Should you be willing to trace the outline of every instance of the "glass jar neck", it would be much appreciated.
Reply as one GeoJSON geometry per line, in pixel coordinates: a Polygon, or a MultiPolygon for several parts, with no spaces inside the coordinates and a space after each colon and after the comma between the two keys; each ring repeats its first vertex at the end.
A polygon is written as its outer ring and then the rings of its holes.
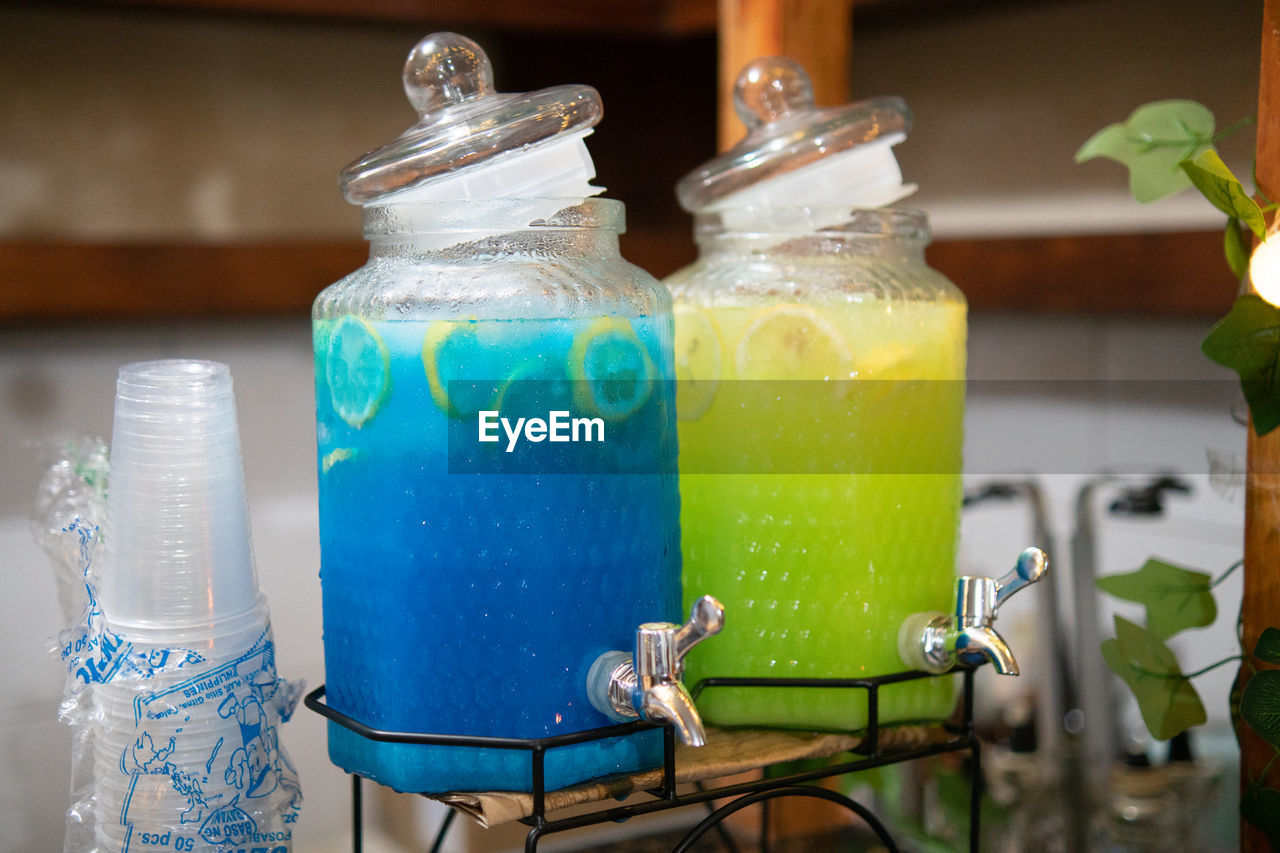
{"type": "Polygon", "coordinates": [[[931,242],[927,215],[915,210],[891,208],[869,209],[798,207],[730,208],[695,215],[695,239],[702,255],[760,255],[810,257],[875,256],[923,261],[925,247],[931,242]]]}
{"type": "Polygon", "coordinates": [[[449,256],[459,251],[488,256],[539,254],[587,258],[611,258],[619,256],[618,237],[625,229],[624,204],[613,199],[514,199],[504,198],[422,202],[393,202],[366,205],[363,210],[364,235],[370,244],[372,257],[440,255],[449,256]]]}

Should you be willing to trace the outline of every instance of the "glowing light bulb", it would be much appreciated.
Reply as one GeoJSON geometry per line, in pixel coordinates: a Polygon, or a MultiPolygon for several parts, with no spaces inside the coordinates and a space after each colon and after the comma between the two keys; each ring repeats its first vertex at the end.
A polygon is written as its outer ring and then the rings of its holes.
{"type": "Polygon", "coordinates": [[[1275,233],[1270,233],[1265,240],[1256,247],[1251,256],[1249,267],[1249,276],[1254,290],[1265,300],[1273,305],[1280,305],[1280,237],[1275,233]]]}

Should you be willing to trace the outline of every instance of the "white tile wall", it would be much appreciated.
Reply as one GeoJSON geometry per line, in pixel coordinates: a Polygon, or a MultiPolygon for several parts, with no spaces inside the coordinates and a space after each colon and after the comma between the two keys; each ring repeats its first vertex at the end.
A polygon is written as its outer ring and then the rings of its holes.
{"type": "MultiPolygon", "coordinates": [[[[1233,374],[1211,363],[1198,350],[1208,322],[978,317],[971,322],[970,352],[973,378],[1018,376],[1040,381],[1015,384],[1016,396],[1001,381],[972,383],[966,423],[966,468],[970,485],[1003,478],[992,474],[1032,474],[1045,495],[1054,556],[1052,576],[1066,620],[1069,648],[1084,642],[1072,602],[1084,567],[1072,565],[1070,547],[1077,525],[1077,494],[1093,474],[1121,470],[1132,475],[1095,493],[1091,515],[1096,525],[1096,575],[1131,572],[1152,556],[1218,576],[1243,554],[1243,508],[1210,486],[1207,449],[1243,455],[1246,431],[1232,416],[1240,393],[1233,374]],[[1180,473],[1193,489],[1189,496],[1173,495],[1159,518],[1120,518],[1105,511],[1124,485],[1146,482],[1153,472],[1180,473]]],[[[1034,588],[1009,601],[997,625],[1014,646],[1025,676],[1009,680],[984,669],[978,676],[979,714],[990,721],[1052,688],[1053,673],[1046,647],[1043,604],[1034,588]]],[[[963,520],[959,569],[965,573],[992,575],[1006,572],[1016,551],[1031,539],[1031,518],[1026,504],[987,505],[969,510],[963,520]]],[[[1214,590],[1220,613],[1212,626],[1183,633],[1170,642],[1187,672],[1236,654],[1235,623],[1241,592],[1239,571],[1214,590]]],[[[1199,749],[1231,767],[1236,748],[1229,731],[1227,697],[1236,666],[1230,664],[1194,680],[1210,719],[1199,735],[1199,749]]],[[[1125,687],[1112,678],[1112,691],[1123,735],[1148,745],[1153,760],[1160,758],[1125,687]]],[[[1142,609],[1099,594],[1096,638],[1086,646],[1113,635],[1114,613],[1142,623],[1142,609]]],[[[1233,848],[1235,787],[1229,780],[1211,815],[1224,850],[1233,848]]]]}
{"type": "MultiPolygon", "coordinates": [[[[1127,482],[1143,481],[1141,474],[1169,471],[1183,475],[1194,489],[1190,497],[1173,496],[1162,519],[1121,519],[1104,513],[1119,488],[1101,490],[1094,502],[1098,533],[1099,575],[1131,571],[1152,555],[1217,574],[1241,556],[1243,510],[1209,486],[1207,449],[1244,454],[1245,431],[1230,415],[1239,393],[1232,374],[1208,361],[1197,349],[1208,324],[1197,321],[1091,320],[977,316],[970,324],[971,387],[966,424],[966,472],[970,484],[1031,473],[1043,489],[1058,553],[1056,580],[1065,607],[1071,602],[1069,544],[1076,527],[1076,495],[1089,477],[1107,470],[1130,472],[1127,482]],[[1006,385],[986,377],[1008,377],[1021,368],[1023,378],[1043,381],[1006,385]]],[[[1019,506],[985,506],[967,513],[961,538],[962,569],[975,573],[1003,572],[1031,529],[1028,508],[1019,506]]],[[[1201,631],[1200,656],[1232,654],[1238,577],[1216,590],[1226,612],[1212,628],[1201,631]]],[[[1005,617],[1035,623],[1033,600],[1028,592],[1021,601],[1014,598],[1005,617]]],[[[1226,719],[1226,704],[1206,699],[1212,719],[1226,719]]],[[[1225,671],[1204,679],[1206,695],[1214,692],[1225,671]]],[[[1100,614],[1100,627],[1110,632],[1112,608],[1107,604],[1100,614]]],[[[995,688],[1016,692],[1013,683],[995,688]]]]}

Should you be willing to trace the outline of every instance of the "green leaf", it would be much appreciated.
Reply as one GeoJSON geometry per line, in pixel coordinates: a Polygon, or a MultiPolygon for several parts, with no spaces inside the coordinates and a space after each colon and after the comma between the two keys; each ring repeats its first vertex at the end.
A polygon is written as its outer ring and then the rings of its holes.
{"type": "Polygon", "coordinates": [[[1126,682],[1138,703],[1144,722],[1154,738],[1166,740],[1196,725],[1203,724],[1207,718],[1203,703],[1189,680],[1182,673],[1173,652],[1154,634],[1121,617],[1115,616],[1116,638],[1102,642],[1101,652],[1108,667],[1126,682]]]}
{"type": "Polygon", "coordinates": [[[1280,851],[1280,792],[1272,788],[1264,788],[1260,782],[1252,781],[1241,794],[1240,813],[1243,818],[1263,832],[1267,838],[1273,851],[1280,851]]]}
{"type": "Polygon", "coordinates": [[[1280,664],[1280,629],[1273,627],[1268,627],[1260,635],[1253,652],[1254,656],[1263,661],[1274,664],[1280,664]]]}
{"type": "Polygon", "coordinates": [[[1216,602],[1210,589],[1212,577],[1207,573],[1186,569],[1155,559],[1149,559],[1137,572],[1105,576],[1097,579],[1096,585],[1105,592],[1122,599],[1142,604],[1146,609],[1146,623],[1148,630],[1163,640],[1182,630],[1211,624],[1216,617],[1216,602]]]}
{"type": "Polygon", "coordinates": [[[1260,240],[1266,237],[1265,219],[1261,209],[1226,165],[1215,150],[1209,149],[1200,153],[1193,159],[1183,161],[1180,165],[1197,189],[1216,207],[1229,216],[1244,222],[1260,240]]]}
{"type": "Polygon", "coordinates": [[[1104,156],[1129,168],[1130,190],[1137,202],[1146,203],[1177,193],[1191,186],[1191,179],[1180,166],[1182,161],[1194,158],[1211,145],[1215,123],[1212,113],[1202,105],[1189,100],[1167,100],[1141,105],[1122,123],[1109,125],[1090,138],[1075,155],[1077,163],[1104,156]]]}
{"type": "Polygon", "coordinates": [[[1276,365],[1280,356],[1280,310],[1252,292],[1237,298],[1230,312],[1213,327],[1202,343],[1202,351],[1212,360],[1232,369],[1239,375],[1243,392],[1249,404],[1255,431],[1261,437],[1280,425],[1280,374],[1276,365]]]}
{"type": "Polygon", "coordinates": [[[1252,247],[1251,242],[1241,225],[1240,220],[1232,217],[1228,219],[1224,237],[1224,254],[1233,273],[1237,279],[1243,279],[1248,273],[1252,247]]]}
{"type": "Polygon", "coordinates": [[[1256,673],[1250,677],[1245,687],[1241,698],[1240,711],[1241,716],[1255,732],[1274,747],[1280,748],[1280,670],[1265,670],[1256,673]]]}

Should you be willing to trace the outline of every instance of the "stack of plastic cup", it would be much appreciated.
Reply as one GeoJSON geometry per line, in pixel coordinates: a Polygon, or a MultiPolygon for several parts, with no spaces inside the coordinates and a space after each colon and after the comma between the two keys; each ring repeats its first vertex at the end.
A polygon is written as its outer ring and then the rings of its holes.
{"type": "Polygon", "coordinates": [[[210,629],[259,606],[260,595],[251,553],[236,413],[229,370],[225,365],[204,361],[168,360],[127,365],[119,371],[110,459],[104,570],[100,602],[112,628],[125,633],[157,633],[164,640],[191,628],[210,629]]]}
{"type": "Polygon", "coordinates": [[[225,364],[172,360],[126,365],[118,375],[99,598],[108,643],[128,650],[113,653],[119,668],[92,692],[97,721],[93,748],[95,833],[100,851],[225,850],[229,844],[277,849],[276,843],[260,844],[297,787],[276,739],[274,695],[278,688],[266,603],[259,589],[252,555],[231,376],[225,364]]]}

